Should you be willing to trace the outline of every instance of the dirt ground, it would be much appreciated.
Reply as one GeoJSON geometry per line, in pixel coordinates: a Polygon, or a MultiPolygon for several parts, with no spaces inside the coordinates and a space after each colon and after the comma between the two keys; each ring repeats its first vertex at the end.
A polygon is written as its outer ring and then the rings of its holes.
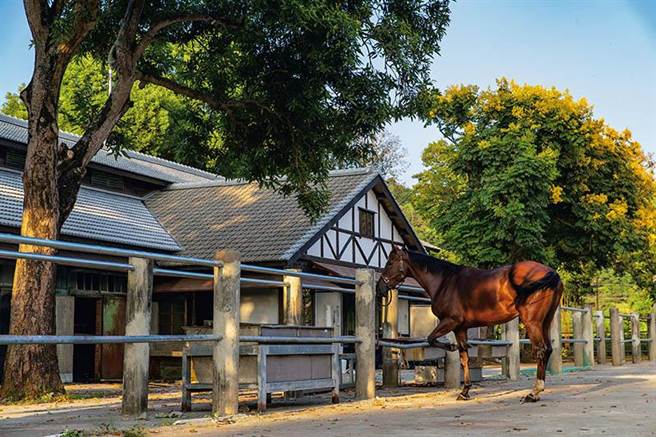
{"type": "MultiPolygon", "coordinates": [[[[455,402],[455,394],[438,387],[408,387],[378,391],[378,398],[372,402],[353,402],[350,393],[344,393],[341,405],[330,405],[327,396],[316,396],[291,402],[275,399],[273,407],[264,415],[248,412],[226,422],[215,422],[207,418],[209,406],[205,397],[194,404],[195,412],[179,415],[179,388],[153,384],[150,399],[151,411],[147,420],[125,420],[120,418],[120,398],[115,385],[94,386],[94,396],[101,395],[105,397],[34,405],[0,405],[0,436],[41,436],[57,434],[65,430],[84,430],[95,435],[120,434],[118,430],[129,430],[135,435],[177,436],[190,434],[200,436],[278,436],[293,437],[411,435],[477,436],[486,435],[555,435],[656,436],[656,365],[644,362],[638,365],[628,364],[622,367],[598,366],[594,370],[569,373],[561,377],[548,377],[546,390],[541,401],[535,404],[520,404],[519,399],[529,391],[533,380],[523,376],[519,382],[486,381],[474,387],[475,400],[467,402],[455,402]]],[[[69,386],[72,398],[89,393],[88,386],[69,386]]],[[[243,398],[242,408],[253,407],[254,398],[243,398]]]]}

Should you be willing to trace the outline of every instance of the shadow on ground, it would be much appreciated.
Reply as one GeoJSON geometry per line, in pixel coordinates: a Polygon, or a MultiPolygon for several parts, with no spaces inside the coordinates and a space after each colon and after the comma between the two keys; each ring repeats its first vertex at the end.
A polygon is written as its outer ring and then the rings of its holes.
{"type": "Polygon", "coordinates": [[[493,380],[475,386],[472,391],[475,399],[468,402],[455,402],[456,392],[447,391],[440,387],[408,386],[378,390],[376,400],[372,402],[354,402],[352,392],[343,392],[341,405],[331,405],[329,395],[324,394],[289,400],[277,396],[265,415],[255,414],[255,398],[253,394],[242,396],[240,409],[246,413],[236,418],[236,423],[195,422],[173,427],[175,421],[188,419],[205,420],[210,410],[209,395],[196,396],[192,413],[180,413],[180,394],[178,385],[152,384],[150,394],[150,411],[147,419],[123,419],[120,414],[120,385],[70,386],[68,390],[71,401],[29,405],[0,405],[0,436],[39,436],[55,434],[66,430],[82,430],[101,435],[128,429],[143,429],[167,436],[196,431],[200,435],[278,435],[291,436],[354,435],[436,435],[497,435],[503,433],[564,433],[559,435],[645,435],[656,434],[656,419],[652,416],[656,403],[656,366],[649,363],[615,368],[604,366],[591,371],[576,372],[557,377],[549,377],[542,401],[535,404],[520,404],[519,400],[530,390],[534,379],[523,377],[517,382],[493,380]],[[80,399],[88,396],[98,396],[90,399],[80,399]]]}

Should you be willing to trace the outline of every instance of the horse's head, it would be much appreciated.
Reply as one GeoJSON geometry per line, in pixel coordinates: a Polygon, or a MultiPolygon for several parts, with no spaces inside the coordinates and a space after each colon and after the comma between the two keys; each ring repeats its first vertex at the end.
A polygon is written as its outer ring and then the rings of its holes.
{"type": "Polygon", "coordinates": [[[405,279],[408,273],[409,263],[409,258],[408,253],[404,250],[392,244],[392,249],[384,269],[377,283],[376,292],[379,297],[386,296],[389,290],[394,289],[405,279]]]}

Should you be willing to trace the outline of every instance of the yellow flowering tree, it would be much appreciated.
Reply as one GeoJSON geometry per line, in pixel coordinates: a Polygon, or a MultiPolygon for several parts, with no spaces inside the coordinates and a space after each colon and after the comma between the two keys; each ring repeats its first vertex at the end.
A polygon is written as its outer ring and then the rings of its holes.
{"type": "Polygon", "coordinates": [[[540,86],[522,85],[500,78],[495,89],[481,90],[474,86],[454,86],[435,96],[429,111],[429,122],[438,128],[443,138],[429,145],[422,155],[426,170],[417,175],[416,208],[444,240],[438,244],[457,253],[464,262],[486,267],[528,259],[538,260],[570,271],[577,277],[590,277],[592,272],[607,267],[630,269],[645,280],[653,277],[653,256],[656,239],[654,194],[656,190],[648,159],[628,130],[617,131],[593,115],[592,106],[584,99],[576,100],[567,92],[540,86]]]}

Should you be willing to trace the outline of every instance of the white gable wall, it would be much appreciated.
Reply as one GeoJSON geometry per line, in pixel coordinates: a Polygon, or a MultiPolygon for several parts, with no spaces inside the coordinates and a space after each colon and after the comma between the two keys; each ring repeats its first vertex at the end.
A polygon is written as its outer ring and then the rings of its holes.
{"type": "Polygon", "coordinates": [[[306,254],[313,257],[326,259],[328,261],[339,261],[377,268],[385,265],[387,257],[391,250],[392,241],[400,245],[404,243],[398,228],[393,223],[383,205],[378,200],[375,193],[372,189],[360,198],[355,205],[343,214],[332,228],[328,230],[307,250],[306,254]],[[374,238],[365,238],[360,235],[359,222],[360,209],[374,212],[374,238]]]}

